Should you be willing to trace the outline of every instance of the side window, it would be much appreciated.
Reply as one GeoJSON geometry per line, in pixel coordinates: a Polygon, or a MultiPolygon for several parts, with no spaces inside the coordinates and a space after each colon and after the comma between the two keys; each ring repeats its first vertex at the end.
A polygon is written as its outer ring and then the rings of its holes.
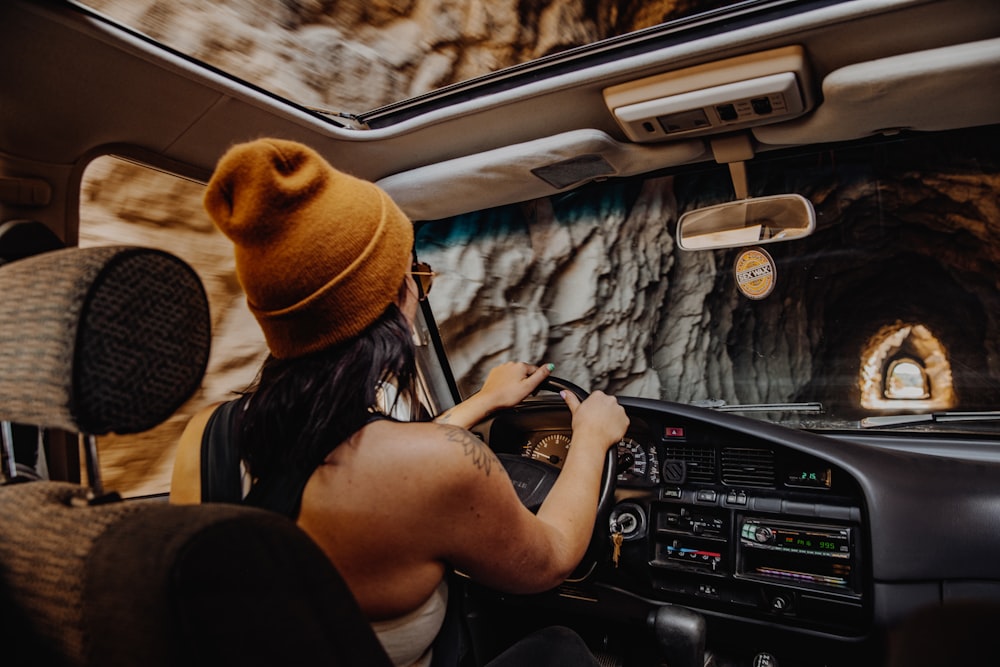
{"type": "Polygon", "coordinates": [[[200,276],[208,294],[212,319],[213,340],[208,369],[200,390],[165,423],[148,432],[124,436],[109,434],[98,439],[104,487],[129,497],[168,493],[177,440],[191,415],[208,404],[226,399],[229,393],[245,388],[252,380],[266,352],[263,337],[248,310],[234,270],[232,244],[216,230],[202,206],[204,185],[114,157],[101,157],[88,165],[81,189],[79,246],[136,245],[158,248],[172,253],[189,263],[200,276]]]}

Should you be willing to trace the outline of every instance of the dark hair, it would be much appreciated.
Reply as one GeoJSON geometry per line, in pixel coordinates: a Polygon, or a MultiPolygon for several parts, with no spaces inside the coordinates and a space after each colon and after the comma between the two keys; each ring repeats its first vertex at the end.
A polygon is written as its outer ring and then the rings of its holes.
{"type": "Polygon", "coordinates": [[[246,503],[280,512],[293,518],[298,515],[302,491],[310,476],[330,452],[369,422],[376,410],[378,388],[382,383],[391,381],[398,389],[397,401],[402,397],[414,398],[415,361],[411,330],[407,320],[397,305],[391,304],[377,320],[356,337],[307,356],[286,360],[269,357],[243,400],[248,402],[238,424],[241,455],[253,481],[246,503]]]}

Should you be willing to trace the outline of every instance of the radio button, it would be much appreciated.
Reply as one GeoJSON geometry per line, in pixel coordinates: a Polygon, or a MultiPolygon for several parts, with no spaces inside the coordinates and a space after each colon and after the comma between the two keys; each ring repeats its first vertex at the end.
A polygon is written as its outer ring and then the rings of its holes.
{"type": "Polygon", "coordinates": [[[726,504],[735,505],[746,506],[748,502],[748,498],[745,492],[742,491],[730,490],[725,499],[726,504]]]}
{"type": "Polygon", "coordinates": [[[713,585],[709,584],[699,584],[698,589],[698,593],[699,595],[717,598],[719,597],[719,593],[717,588],[713,585]]]}

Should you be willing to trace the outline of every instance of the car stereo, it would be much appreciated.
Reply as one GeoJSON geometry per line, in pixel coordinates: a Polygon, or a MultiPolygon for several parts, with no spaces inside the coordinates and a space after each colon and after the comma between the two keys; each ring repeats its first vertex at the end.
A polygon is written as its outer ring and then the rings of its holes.
{"type": "Polygon", "coordinates": [[[736,573],[740,576],[778,583],[830,590],[858,592],[854,568],[855,545],[851,527],[787,522],[778,520],[750,517],[741,517],[738,524],[739,546],[736,573]]]}
{"type": "MultiPolygon", "coordinates": [[[[865,598],[864,533],[855,508],[821,507],[813,517],[777,517],[695,502],[663,500],[650,505],[650,550],[644,552],[648,559],[636,561],[638,567],[648,568],[654,593],[668,600],[681,599],[694,601],[700,607],[768,619],[781,618],[783,623],[828,631],[857,632],[864,626],[870,607],[865,598]]],[[[640,554],[642,542],[632,537],[632,553],[640,554]]],[[[747,496],[746,505],[764,504],[759,498],[747,496]]]]}

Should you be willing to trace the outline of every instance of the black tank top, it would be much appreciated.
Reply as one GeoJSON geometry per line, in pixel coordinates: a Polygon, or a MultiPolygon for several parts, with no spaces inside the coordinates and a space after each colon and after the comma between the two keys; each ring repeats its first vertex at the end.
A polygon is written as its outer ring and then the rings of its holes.
{"type": "MultiPolygon", "coordinates": [[[[203,434],[201,452],[201,502],[219,502],[251,505],[274,511],[294,519],[298,516],[305,486],[315,469],[303,470],[290,469],[268,476],[267,481],[254,484],[244,497],[240,451],[238,440],[238,424],[248,398],[244,396],[222,404],[209,417],[203,434]]],[[[364,425],[381,420],[392,420],[387,415],[373,412],[364,425]]]]}

